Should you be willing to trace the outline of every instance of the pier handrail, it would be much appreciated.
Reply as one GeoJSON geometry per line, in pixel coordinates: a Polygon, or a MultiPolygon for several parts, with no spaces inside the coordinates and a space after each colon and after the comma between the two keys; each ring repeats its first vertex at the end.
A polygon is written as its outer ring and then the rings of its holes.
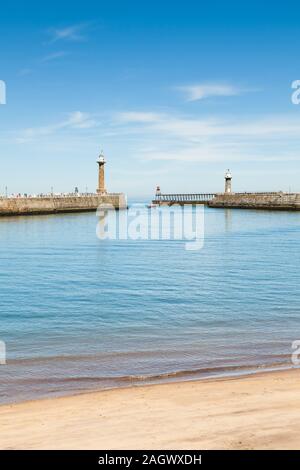
{"type": "Polygon", "coordinates": [[[271,195],[288,194],[292,194],[290,193],[285,193],[281,191],[276,191],[278,192],[235,192],[230,194],[241,195],[271,195]]]}
{"type": "MultiPolygon", "coordinates": [[[[77,198],[96,197],[100,197],[103,195],[96,193],[68,193],[66,194],[51,194],[29,195],[13,195],[5,196],[1,195],[0,198],[1,200],[8,199],[49,199],[49,198],[53,199],[72,198],[76,197],[77,198]]],[[[123,193],[107,193],[108,196],[119,196],[123,193]]]]}
{"type": "Polygon", "coordinates": [[[172,194],[156,194],[154,198],[153,202],[187,202],[196,202],[201,201],[206,202],[213,199],[216,195],[215,193],[189,193],[191,194],[183,193],[176,193],[172,194]]]}

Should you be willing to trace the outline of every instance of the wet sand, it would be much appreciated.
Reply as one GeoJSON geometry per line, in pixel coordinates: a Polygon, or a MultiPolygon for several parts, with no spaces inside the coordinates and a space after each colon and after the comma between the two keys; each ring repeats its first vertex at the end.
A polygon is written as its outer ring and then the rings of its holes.
{"type": "Polygon", "coordinates": [[[263,373],[245,377],[173,383],[94,392],[73,396],[47,399],[0,406],[0,449],[217,449],[300,449],[300,370],[294,370],[275,372],[263,373]]]}

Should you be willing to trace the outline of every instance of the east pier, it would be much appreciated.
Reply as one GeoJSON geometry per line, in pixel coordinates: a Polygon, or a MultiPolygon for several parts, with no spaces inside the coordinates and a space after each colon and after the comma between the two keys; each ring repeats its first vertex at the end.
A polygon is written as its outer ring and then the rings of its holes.
{"type": "Polygon", "coordinates": [[[273,192],[232,192],[232,175],[229,169],[225,174],[225,185],[224,192],[214,193],[162,193],[159,185],[157,187],[155,197],[152,201],[152,205],[183,205],[188,204],[195,205],[200,204],[215,208],[231,208],[265,210],[291,210],[296,211],[300,210],[300,193],[282,192],[283,191],[273,192]]]}

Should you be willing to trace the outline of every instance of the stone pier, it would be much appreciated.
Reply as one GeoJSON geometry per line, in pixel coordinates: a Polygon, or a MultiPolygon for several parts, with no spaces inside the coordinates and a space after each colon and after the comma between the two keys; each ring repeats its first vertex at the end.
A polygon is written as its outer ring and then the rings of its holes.
{"type": "Polygon", "coordinates": [[[0,198],[0,216],[32,215],[65,213],[78,212],[96,211],[100,204],[109,205],[116,209],[123,209],[127,207],[126,196],[122,193],[109,193],[111,194],[99,195],[100,194],[84,195],[53,196],[35,197],[26,197],[0,198]]]}
{"type": "Polygon", "coordinates": [[[254,192],[252,193],[222,193],[218,194],[210,201],[208,205],[215,208],[231,208],[254,209],[277,210],[300,210],[300,193],[269,192],[262,193],[254,192]]]}
{"type": "Polygon", "coordinates": [[[108,208],[117,209],[123,209],[127,208],[127,202],[125,193],[107,193],[105,186],[104,170],[105,160],[102,152],[97,161],[99,167],[97,192],[89,194],[80,194],[77,192],[74,194],[69,194],[36,196],[24,197],[26,196],[16,197],[0,197],[0,216],[30,215],[43,214],[50,214],[74,212],[96,211],[100,205],[104,205],[108,208]]]}

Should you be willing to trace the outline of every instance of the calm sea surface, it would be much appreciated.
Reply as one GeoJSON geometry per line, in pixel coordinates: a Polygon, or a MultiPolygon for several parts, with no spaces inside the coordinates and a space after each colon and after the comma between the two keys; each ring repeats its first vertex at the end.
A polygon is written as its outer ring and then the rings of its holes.
{"type": "Polygon", "coordinates": [[[100,241],[96,236],[97,219],[93,213],[11,218],[0,218],[0,340],[5,341],[7,349],[7,365],[0,366],[0,403],[87,390],[145,383],[232,374],[290,365],[291,342],[300,338],[300,213],[209,209],[205,208],[205,244],[201,251],[185,251],[185,241],[100,241]]]}

